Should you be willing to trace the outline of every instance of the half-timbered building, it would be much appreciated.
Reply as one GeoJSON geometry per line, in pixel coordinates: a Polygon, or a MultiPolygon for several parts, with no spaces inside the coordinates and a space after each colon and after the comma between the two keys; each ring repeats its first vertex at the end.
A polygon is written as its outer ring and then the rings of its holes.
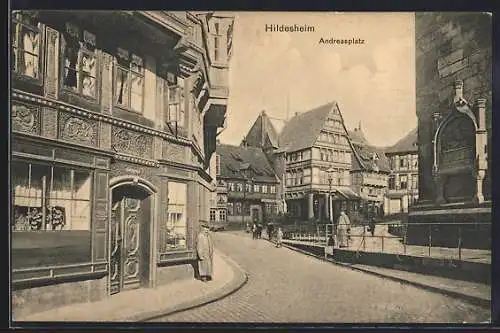
{"type": "Polygon", "coordinates": [[[13,317],[72,303],[98,300],[133,288],[152,288],[179,278],[193,278],[195,239],[200,220],[209,220],[209,193],[215,190],[210,163],[215,147],[217,129],[224,125],[228,93],[227,74],[230,56],[233,18],[225,14],[157,11],[14,11],[12,15],[11,58],[12,68],[11,118],[12,122],[11,200],[13,317]]]}

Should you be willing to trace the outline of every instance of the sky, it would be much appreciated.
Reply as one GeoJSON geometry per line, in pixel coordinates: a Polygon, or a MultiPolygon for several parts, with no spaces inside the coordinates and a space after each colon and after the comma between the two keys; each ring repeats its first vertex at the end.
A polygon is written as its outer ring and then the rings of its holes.
{"type": "MultiPolygon", "coordinates": [[[[227,113],[227,128],[219,135],[222,143],[238,145],[263,109],[271,117],[282,119],[293,116],[297,112],[304,112],[332,101],[338,103],[348,130],[357,127],[360,121],[363,132],[370,144],[377,146],[388,146],[394,144],[418,125],[415,110],[415,70],[414,13],[348,13],[304,12],[300,13],[282,12],[237,12],[235,16],[233,35],[233,53],[230,63],[229,79],[230,91],[227,113]],[[265,32],[265,24],[283,25],[309,25],[314,27],[314,32],[265,32]],[[364,39],[364,44],[347,45],[319,44],[321,37],[325,39],[364,39]]],[[[277,127],[284,122],[273,120],[277,127]]]]}

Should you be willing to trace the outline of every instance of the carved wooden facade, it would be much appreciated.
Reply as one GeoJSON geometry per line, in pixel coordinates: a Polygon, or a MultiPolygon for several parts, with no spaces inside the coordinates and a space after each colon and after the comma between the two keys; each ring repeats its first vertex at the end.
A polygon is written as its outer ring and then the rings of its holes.
{"type": "MultiPolygon", "coordinates": [[[[88,224],[82,223],[82,230],[61,230],[61,234],[24,232],[13,232],[13,254],[17,263],[13,272],[14,288],[19,297],[36,292],[28,290],[49,284],[53,285],[70,278],[85,281],[89,279],[109,279],[111,285],[100,284],[97,293],[101,298],[129,287],[155,287],[161,264],[183,262],[195,259],[195,240],[199,220],[208,220],[208,204],[199,201],[209,199],[206,192],[214,190],[205,160],[210,158],[205,146],[193,139],[191,122],[212,113],[209,100],[198,109],[190,108],[186,98],[182,111],[185,121],[181,130],[173,131],[164,124],[169,109],[167,77],[175,77],[185,94],[191,94],[193,84],[202,75],[205,86],[211,87],[209,70],[211,63],[203,40],[211,36],[203,27],[209,18],[186,13],[183,19],[169,13],[145,12],[17,12],[13,13],[17,34],[25,33],[29,37],[17,38],[12,50],[17,65],[13,69],[13,85],[11,109],[12,129],[12,158],[15,165],[26,166],[28,177],[18,171],[12,201],[20,207],[14,219],[31,219],[21,208],[26,206],[28,211],[39,209],[46,215],[50,207],[66,199],[74,220],[86,219],[76,196],[87,193],[88,224]],[[41,244],[56,243],[62,239],[69,244],[63,255],[68,261],[63,264],[56,260],[47,264],[31,264],[25,261],[24,242],[33,242],[36,237],[41,244]],[[127,48],[130,68],[123,71],[129,88],[120,90],[117,71],[124,66],[118,56],[117,46],[127,48]],[[195,26],[201,33],[187,41],[186,33],[195,26]],[[165,27],[160,28],[150,20],[152,15],[165,21],[165,27]],[[117,103],[117,90],[127,97],[127,103],[117,103]],[[118,38],[122,34],[135,36],[139,43],[118,38]],[[177,186],[185,199],[176,197],[170,188],[177,186]],[[133,89],[143,95],[133,105],[133,89]],[[81,172],[89,175],[89,181],[79,181],[81,172]],[[167,227],[169,219],[177,219],[172,230],[167,227]],[[60,176],[59,171],[67,169],[68,176],[60,176]],[[43,175],[39,169],[48,170],[43,175]]],[[[38,311],[64,304],[71,300],[54,300],[38,307],[17,309],[18,313],[38,311]]]]}

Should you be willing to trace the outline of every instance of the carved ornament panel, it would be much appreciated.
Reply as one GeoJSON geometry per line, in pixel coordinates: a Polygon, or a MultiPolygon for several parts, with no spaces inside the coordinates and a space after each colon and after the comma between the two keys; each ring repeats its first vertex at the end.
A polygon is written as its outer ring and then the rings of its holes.
{"type": "Polygon", "coordinates": [[[33,134],[40,134],[40,113],[39,109],[35,106],[30,106],[22,104],[12,104],[12,115],[11,113],[12,121],[12,127],[14,131],[23,132],[33,134]]]}
{"type": "Polygon", "coordinates": [[[64,140],[86,145],[96,146],[98,139],[98,122],[91,120],[75,116],[65,113],[60,113],[59,130],[59,138],[64,140]]]}
{"type": "Polygon", "coordinates": [[[125,129],[126,128],[116,127],[114,126],[112,129],[112,133],[111,144],[113,149],[117,152],[126,154],[133,155],[144,158],[152,158],[152,154],[153,138],[152,136],[125,129]]]}

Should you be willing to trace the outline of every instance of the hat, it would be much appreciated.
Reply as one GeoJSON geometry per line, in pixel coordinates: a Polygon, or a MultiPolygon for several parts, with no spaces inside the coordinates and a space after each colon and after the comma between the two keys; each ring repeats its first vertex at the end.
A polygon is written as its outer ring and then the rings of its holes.
{"type": "Polygon", "coordinates": [[[202,222],[201,227],[204,228],[208,229],[209,227],[209,225],[205,223],[203,223],[202,222]]]}

